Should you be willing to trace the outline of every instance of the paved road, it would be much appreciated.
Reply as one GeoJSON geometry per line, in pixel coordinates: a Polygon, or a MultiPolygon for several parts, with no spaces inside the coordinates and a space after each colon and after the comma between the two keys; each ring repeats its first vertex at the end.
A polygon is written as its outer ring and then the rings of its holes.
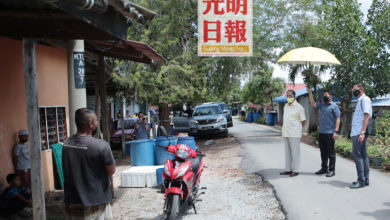
{"type": "Polygon", "coordinates": [[[243,169],[249,173],[257,172],[272,184],[290,220],[319,220],[323,219],[338,220],[376,219],[381,220],[390,220],[390,176],[371,169],[370,178],[370,186],[360,189],[351,190],[348,187],[351,182],[356,180],[356,171],[354,162],[337,155],[336,164],[336,176],[329,178],[322,176],[318,176],[313,173],[320,168],[320,153],[318,148],[314,148],[301,142],[301,160],[300,175],[293,178],[279,175],[279,172],[283,171],[284,165],[284,144],[280,132],[262,125],[245,123],[237,120],[234,120],[234,127],[229,129],[230,133],[237,138],[245,150],[245,159],[242,165],[243,169]]]}

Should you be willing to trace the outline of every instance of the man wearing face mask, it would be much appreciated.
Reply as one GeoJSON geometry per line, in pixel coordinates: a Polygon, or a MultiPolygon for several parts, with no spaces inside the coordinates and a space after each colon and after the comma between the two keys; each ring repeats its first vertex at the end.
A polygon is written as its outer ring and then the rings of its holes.
{"type": "Polygon", "coordinates": [[[289,175],[290,177],[294,177],[298,175],[298,171],[300,162],[300,142],[302,134],[302,128],[304,125],[306,120],[304,108],[296,101],[295,96],[295,90],[287,90],[287,99],[288,103],[284,107],[283,121],[282,134],[285,144],[285,167],[286,171],[279,174],[282,175],[289,175]]]}
{"type": "Polygon", "coordinates": [[[353,88],[353,95],[358,98],[356,105],[355,111],[352,120],[351,133],[350,135],[353,142],[353,146],[352,155],[354,159],[356,166],[358,178],[358,182],[353,182],[350,186],[351,189],[361,188],[369,185],[369,161],[366,148],[366,143],[367,135],[366,131],[369,123],[369,121],[372,116],[372,107],[370,98],[364,94],[365,86],[363,83],[356,83],[353,88]]]}
{"type": "Polygon", "coordinates": [[[316,103],[313,98],[312,90],[308,86],[308,90],[310,101],[311,106],[317,109],[320,109],[320,117],[319,142],[320,149],[321,155],[321,169],[314,174],[318,174],[316,175],[326,174],[326,177],[331,177],[335,175],[335,166],[336,156],[334,147],[335,141],[338,136],[337,131],[338,133],[340,122],[340,111],[337,105],[332,102],[332,94],[328,91],[324,91],[323,96],[323,103],[319,102],[316,103]],[[329,161],[329,167],[328,164],[328,159],[329,161]]]}
{"type": "Polygon", "coordinates": [[[98,125],[97,116],[90,109],[82,108],[76,111],[75,116],[75,120],[77,128],[77,133],[69,138],[64,142],[62,158],[63,168],[66,219],[105,219],[107,213],[109,213],[112,196],[109,177],[113,175],[115,171],[115,161],[109,145],[106,141],[94,138],[92,135],[98,125]]]}

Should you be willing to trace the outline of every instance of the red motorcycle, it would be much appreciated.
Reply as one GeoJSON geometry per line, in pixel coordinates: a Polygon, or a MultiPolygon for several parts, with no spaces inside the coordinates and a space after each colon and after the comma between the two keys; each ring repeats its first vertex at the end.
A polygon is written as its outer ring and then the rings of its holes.
{"type": "MultiPolygon", "coordinates": [[[[186,206],[192,206],[196,214],[195,202],[202,201],[197,197],[205,193],[199,191],[207,188],[204,187],[200,188],[199,185],[201,175],[204,169],[203,162],[203,158],[205,155],[200,152],[199,149],[193,151],[189,146],[182,144],[177,145],[157,146],[167,149],[167,151],[175,155],[175,160],[166,160],[164,165],[163,182],[165,189],[165,196],[164,213],[165,219],[171,220],[176,219],[180,209],[186,206]]],[[[210,145],[215,142],[211,140],[206,142],[204,146],[210,145]]]]}

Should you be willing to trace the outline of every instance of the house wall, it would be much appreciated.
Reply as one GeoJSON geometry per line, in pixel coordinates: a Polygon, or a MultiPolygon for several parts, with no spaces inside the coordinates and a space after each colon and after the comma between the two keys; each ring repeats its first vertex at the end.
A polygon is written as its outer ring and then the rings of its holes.
{"type": "MultiPolygon", "coordinates": [[[[0,37],[0,70],[0,101],[1,105],[0,110],[0,165],[3,169],[0,169],[0,181],[3,185],[7,185],[5,178],[7,174],[14,172],[12,161],[12,148],[18,140],[17,135],[18,131],[22,129],[27,129],[27,118],[24,73],[22,41],[0,37]]],[[[67,50],[41,45],[36,46],[37,65],[38,79],[39,105],[44,106],[59,105],[66,106],[67,114],[69,116],[68,107],[68,93],[67,60],[67,50]]],[[[69,128],[69,118],[67,117],[67,123],[69,128]]]]}
{"type": "Polygon", "coordinates": [[[309,133],[310,130],[309,129],[311,122],[311,117],[310,115],[312,106],[311,108],[309,101],[309,97],[307,96],[301,96],[298,98],[298,102],[301,104],[305,111],[306,121],[305,125],[302,130],[303,130],[303,133],[309,133]]]}

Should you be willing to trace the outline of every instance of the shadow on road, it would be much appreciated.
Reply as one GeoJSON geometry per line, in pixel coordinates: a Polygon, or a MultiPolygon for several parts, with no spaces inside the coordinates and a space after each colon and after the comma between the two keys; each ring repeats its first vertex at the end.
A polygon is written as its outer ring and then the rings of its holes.
{"type": "Polygon", "coordinates": [[[337,180],[333,180],[329,181],[320,181],[317,183],[323,184],[327,184],[337,187],[341,188],[345,188],[350,187],[348,186],[352,183],[346,182],[345,182],[337,180]]]}
{"type": "Polygon", "coordinates": [[[388,220],[390,215],[390,209],[379,209],[381,210],[377,210],[373,212],[359,212],[359,214],[364,216],[371,217],[372,217],[378,220],[388,220]]]}
{"type": "MultiPolygon", "coordinates": [[[[292,178],[288,175],[280,175],[280,173],[285,171],[285,169],[271,168],[269,169],[265,169],[257,171],[255,173],[261,176],[265,179],[268,180],[272,179],[287,178],[292,178]]],[[[307,176],[314,176],[315,174],[311,172],[299,172],[299,174],[298,176],[302,175],[307,176]]]]}

